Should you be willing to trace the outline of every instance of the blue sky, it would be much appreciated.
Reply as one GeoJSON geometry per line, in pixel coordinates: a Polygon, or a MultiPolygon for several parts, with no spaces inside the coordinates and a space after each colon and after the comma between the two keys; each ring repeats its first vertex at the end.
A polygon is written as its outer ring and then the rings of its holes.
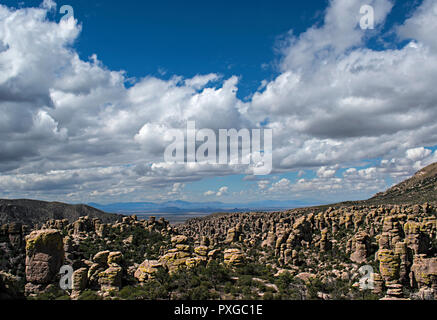
{"type": "MultiPolygon", "coordinates": [[[[293,1],[278,0],[266,1],[252,0],[228,1],[207,1],[193,0],[181,2],[172,0],[156,1],[140,1],[136,0],[116,1],[102,1],[71,0],[64,2],[58,2],[58,8],[65,4],[73,6],[74,15],[82,25],[84,31],[74,45],[82,58],[86,59],[93,54],[97,54],[99,59],[111,70],[125,70],[129,76],[140,78],[151,74],[165,79],[177,74],[186,77],[213,72],[222,74],[226,77],[237,75],[241,78],[238,96],[244,98],[254,93],[260,85],[262,80],[271,80],[278,74],[277,65],[281,56],[274,50],[291,29],[298,35],[314,25],[320,24],[324,12],[329,4],[329,0],[293,1]]],[[[396,1],[385,27],[388,31],[394,24],[402,22],[411,9],[418,6],[421,1],[396,1]]],[[[3,0],[4,4],[18,7],[39,6],[41,0],[29,1],[3,0]]],[[[50,17],[58,22],[62,16],[59,12],[51,12],[50,17]]],[[[370,40],[369,46],[380,49],[380,44],[370,40]]]]}
{"type": "Polygon", "coordinates": [[[240,93],[243,97],[254,92],[263,80],[272,76],[275,71],[274,63],[276,58],[274,48],[277,38],[291,29],[301,32],[308,25],[315,21],[319,10],[326,5],[325,1],[302,2],[290,1],[169,1],[149,1],[99,2],[79,1],[75,6],[78,18],[88,31],[77,45],[82,56],[86,57],[99,50],[99,57],[112,69],[122,69],[127,71],[129,76],[140,77],[150,74],[167,78],[173,75],[182,75],[187,77],[214,72],[228,76],[239,75],[243,86],[240,93]]]}
{"type": "MultiPolygon", "coordinates": [[[[125,70],[130,77],[143,77],[147,75],[153,75],[163,78],[179,75],[187,77],[214,72],[228,76],[237,75],[241,77],[241,98],[251,94],[258,88],[262,80],[272,78],[277,74],[276,65],[278,56],[274,51],[278,40],[291,29],[300,32],[317,22],[329,1],[196,1],[140,1],[136,0],[118,1],[98,1],[72,0],[65,3],[73,7],[75,16],[82,25],[84,31],[74,46],[84,60],[95,53],[111,70],[125,70]]],[[[20,7],[38,6],[42,1],[19,1],[7,0],[2,2],[8,5],[20,7]]],[[[63,14],[51,12],[50,17],[58,22],[63,14]]],[[[64,3],[59,2],[58,9],[64,3]]]]}
{"type": "Polygon", "coordinates": [[[434,78],[435,43],[431,36],[437,11],[431,0],[405,1],[314,0],[310,1],[97,1],[71,0],[67,2],[3,0],[4,12],[0,17],[0,69],[6,76],[0,80],[0,109],[10,125],[0,133],[7,153],[0,161],[0,197],[26,197],[74,202],[164,201],[173,199],[236,202],[264,199],[292,200],[299,199],[320,202],[365,198],[411,175],[422,166],[436,160],[437,133],[431,120],[436,110],[436,100],[427,86],[434,78]],[[193,119],[212,129],[255,126],[269,118],[267,125],[274,128],[274,172],[269,176],[253,177],[250,172],[233,169],[201,168],[197,171],[168,167],[162,163],[162,134],[179,120],[193,119]],[[359,9],[364,3],[375,6],[376,29],[364,31],[358,29],[359,9]],[[62,25],[59,9],[64,4],[73,6],[75,23],[62,25]],[[186,82],[205,75],[211,78],[199,87],[191,87],[186,82]],[[3,98],[2,92],[14,92],[15,88],[22,89],[15,99],[3,98]],[[11,108],[10,101],[32,101],[17,108],[11,108]],[[15,119],[25,119],[26,128],[15,126],[15,119]],[[430,63],[428,69],[412,68],[430,63]],[[47,17],[39,18],[40,11],[47,17]]]}

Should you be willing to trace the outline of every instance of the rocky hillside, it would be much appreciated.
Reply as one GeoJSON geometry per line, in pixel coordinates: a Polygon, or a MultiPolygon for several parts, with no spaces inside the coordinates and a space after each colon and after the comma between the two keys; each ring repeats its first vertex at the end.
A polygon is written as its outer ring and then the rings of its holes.
{"type": "Polygon", "coordinates": [[[379,193],[366,202],[391,204],[412,203],[420,203],[437,201],[437,163],[434,163],[420,170],[412,177],[392,187],[386,191],[379,193]]]}
{"type": "Polygon", "coordinates": [[[107,213],[86,205],[72,205],[56,202],[48,202],[32,200],[0,200],[0,224],[12,223],[12,222],[24,224],[29,226],[40,225],[51,219],[59,220],[66,219],[70,222],[73,222],[82,216],[87,216],[100,219],[104,222],[114,222],[120,219],[119,215],[107,213]]]}

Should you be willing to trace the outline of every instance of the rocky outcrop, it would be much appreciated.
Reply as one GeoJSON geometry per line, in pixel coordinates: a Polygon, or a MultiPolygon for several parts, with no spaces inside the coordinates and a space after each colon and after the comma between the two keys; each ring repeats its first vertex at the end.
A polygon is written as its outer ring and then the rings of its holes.
{"type": "Polygon", "coordinates": [[[0,226],[0,242],[6,242],[10,244],[12,248],[18,249],[23,246],[25,241],[24,238],[27,232],[29,227],[18,222],[14,223],[6,224],[0,226]]]}
{"type": "Polygon", "coordinates": [[[58,230],[48,229],[50,230],[40,230],[32,232],[29,236],[26,237],[26,279],[29,283],[26,287],[26,293],[29,294],[35,293],[54,281],[59,272],[64,260],[63,238],[58,230]]]}
{"type": "Polygon", "coordinates": [[[113,265],[98,274],[99,279],[98,280],[99,284],[101,285],[101,289],[100,289],[103,293],[104,296],[112,293],[117,291],[121,288],[122,284],[122,274],[123,270],[121,266],[115,265],[113,265]]]}
{"type": "Polygon", "coordinates": [[[73,272],[72,279],[72,292],[70,297],[73,299],[77,299],[83,291],[87,288],[88,284],[88,269],[84,267],[77,270],[73,272]]]}
{"type": "Polygon", "coordinates": [[[192,267],[204,261],[204,260],[198,257],[192,255],[192,247],[188,243],[188,237],[181,235],[176,235],[171,238],[171,243],[173,248],[167,251],[167,253],[160,258],[159,261],[170,273],[172,273],[183,267],[192,267]]]}
{"type": "Polygon", "coordinates": [[[328,229],[326,228],[321,231],[321,237],[319,243],[319,247],[321,252],[325,252],[331,249],[331,243],[329,239],[328,238],[328,229]]]}
{"type": "Polygon", "coordinates": [[[424,255],[416,255],[414,258],[414,262],[411,268],[411,278],[413,287],[417,287],[423,292],[428,292],[427,294],[425,293],[424,294],[429,296],[433,295],[433,299],[437,299],[437,258],[428,258],[424,255]]]}
{"type": "Polygon", "coordinates": [[[404,226],[405,237],[407,246],[412,250],[414,254],[418,254],[425,253],[428,248],[428,239],[426,235],[421,230],[421,224],[418,222],[410,220],[410,221],[406,222],[404,226]]]}
{"type": "Polygon", "coordinates": [[[229,244],[235,243],[240,241],[243,239],[240,239],[242,232],[242,228],[241,224],[238,224],[237,226],[228,230],[227,236],[224,242],[224,243],[229,244]]]}
{"type": "Polygon", "coordinates": [[[108,295],[112,292],[116,292],[121,288],[124,271],[123,260],[123,255],[120,251],[112,252],[105,250],[97,253],[93,258],[93,260],[89,269],[81,270],[80,274],[78,276],[80,283],[88,282],[88,287],[95,288],[100,288],[100,290],[104,296],[108,295]]]}
{"type": "Polygon", "coordinates": [[[384,281],[386,285],[397,282],[399,278],[400,266],[400,259],[398,255],[396,255],[394,251],[389,249],[383,249],[378,252],[378,258],[380,262],[379,270],[384,281]]]}
{"type": "Polygon", "coordinates": [[[154,279],[156,274],[161,270],[164,270],[164,267],[162,263],[157,260],[144,260],[140,265],[136,271],[135,270],[134,276],[138,281],[143,282],[154,279]]]}
{"type": "MultiPolygon", "coordinates": [[[[318,275],[330,281],[334,278],[351,279],[341,275],[355,272],[355,265],[372,265],[375,259],[380,264],[375,272],[376,276],[374,292],[379,295],[399,299],[403,298],[404,291],[414,290],[410,284],[410,275],[414,256],[423,252],[428,259],[437,253],[436,243],[437,225],[435,216],[437,205],[428,203],[420,206],[404,205],[357,205],[322,208],[308,208],[272,213],[257,213],[253,212],[223,215],[200,219],[192,219],[187,224],[176,227],[179,233],[192,236],[195,242],[200,242],[202,237],[208,237],[215,248],[220,247],[225,254],[224,265],[232,265],[230,257],[234,254],[239,258],[235,259],[239,265],[242,249],[252,248],[261,253],[260,262],[270,263],[277,268],[285,269],[294,274],[302,268],[309,273],[314,273],[314,267],[308,267],[312,264],[319,270],[318,275]],[[329,269],[330,261],[326,260],[327,256],[340,260],[345,271],[336,275],[334,271],[329,269]],[[242,226],[240,235],[236,236],[236,225],[242,226]],[[346,252],[347,258],[343,257],[346,252]]],[[[422,286],[422,290],[432,290],[422,286]]]]}
{"type": "Polygon", "coordinates": [[[366,262],[368,254],[370,247],[370,240],[369,235],[365,232],[357,232],[352,239],[352,253],[350,257],[351,261],[361,264],[366,262]]]}
{"type": "Polygon", "coordinates": [[[108,257],[111,251],[105,250],[107,251],[103,251],[99,252],[93,257],[91,266],[90,267],[87,274],[88,281],[91,288],[97,288],[99,283],[98,281],[99,279],[99,274],[108,268],[108,263],[107,265],[108,257]]]}
{"type": "Polygon", "coordinates": [[[245,258],[243,252],[239,249],[235,248],[231,248],[224,251],[224,263],[228,266],[233,268],[242,266],[244,264],[245,258]]]}

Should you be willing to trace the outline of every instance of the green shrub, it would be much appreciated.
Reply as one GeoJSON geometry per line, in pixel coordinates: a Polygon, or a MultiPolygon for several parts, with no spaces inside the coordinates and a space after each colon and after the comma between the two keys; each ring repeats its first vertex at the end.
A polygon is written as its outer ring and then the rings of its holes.
{"type": "Polygon", "coordinates": [[[91,290],[86,290],[79,296],[78,300],[102,300],[102,297],[101,297],[95,292],[91,290]]]}

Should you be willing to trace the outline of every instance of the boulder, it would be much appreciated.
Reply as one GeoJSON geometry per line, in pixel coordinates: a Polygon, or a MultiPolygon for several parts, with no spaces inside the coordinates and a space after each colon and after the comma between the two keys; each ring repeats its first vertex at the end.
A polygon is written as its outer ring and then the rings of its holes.
{"type": "Polygon", "coordinates": [[[140,265],[136,271],[135,270],[134,277],[137,279],[141,282],[145,282],[146,281],[154,278],[155,274],[161,270],[165,269],[164,268],[163,264],[157,260],[144,260],[140,265]]]}
{"type": "Polygon", "coordinates": [[[83,291],[87,288],[88,280],[88,269],[86,268],[81,268],[73,272],[72,279],[73,284],[72,289],[72,293],[70,297],[74,300],[78,298],[83,291]]]}
{"type": "Polygon", "coordinates": [[[112,292],[117,291],[121,288],[122,282],[122,268],[117,266],[107,268],[105,271],[99,273],[98,276],[98,282],[101,286],[101,291],[104,293],[108,293],[112,292]]]}
{"type": "Polygon", "coordinates": [[[26,237],[26,278],[28,282],[35,284],[47,285],[55,279],[59,272],[64,260],[64,248],[62,236],[58,230],[48,229],[50,230],[43,230],[33,231],[30,235],[26,237]]]}
{"type": "Polygon", "coordinates": [[[243,265],[245,260],[244,255],[240,249],[235,248],[233,249],[228,249],[224,251],[224,262],[227,266],[234,267],[239,267],[243,265]]]}
{"type": "Polygon", "coordinates": [[[121,252],[117,251],[118,252],[110,252],[107,259],[107,264],[110,266],[121,266],[123,258],[123,256],[121,252]]]}

